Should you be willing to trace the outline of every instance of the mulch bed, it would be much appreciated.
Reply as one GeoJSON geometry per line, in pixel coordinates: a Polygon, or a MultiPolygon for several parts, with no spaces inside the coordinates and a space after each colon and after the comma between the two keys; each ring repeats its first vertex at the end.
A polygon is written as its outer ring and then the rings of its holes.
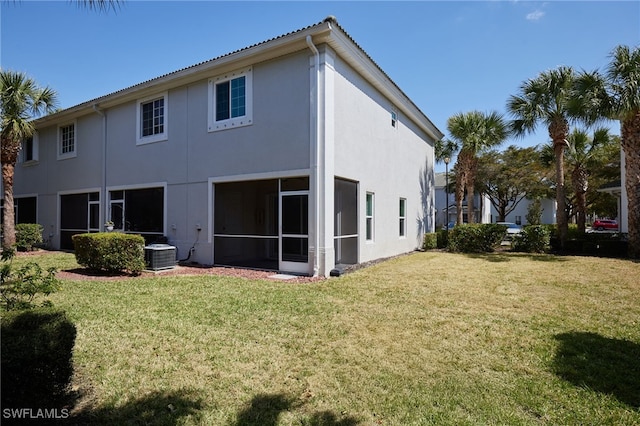
{"type": "Polygon", "coordinates": [[[199,265],[177,265],[173,268],[155,271],[143,271],[140,275],[134,276],[124,273],[108,274],[89,270],[85,268],[78,268],[67,270],[61,270],[56,275],[59,279],[78,280],[109,280],[136,279],[141,277],[160,276],[158,277],[171,276],[199,276],[203,275],[214,276],[223,276],[238,277],[252,280],[261,279],[285,282],[286,283],[304,283],[321,281],[325,279],[324,277],[295,276],[294,278],[285,279],[274,277],[277,273],[273,271],[256,270],[248,269],[199,265]]]}
{"type": "MultiPolygon", "coordinates": [[[[285,282],[286,283],[304,283],[322,281],[327,278],[321,277],[295,276],[292,278],[285,279],[274,277],[278,272],[272,271],[247,269],[239,268],[214,266],[192,263],[188,264],[178,264],[174,268],[155,271],[144,271],[139,275],[136,276],[125,273],[114,273],[110,274],[98,271],[93,271],[86,268],[77,268],[65,270],[59,270],[56,274],[56,278],[67,280],[97,280],[102,281],[128,279],[136,279],[140,277],[161,276],[192,276],[197,275],[226,276],[244,278],[252,280],[261,279],[285,282]]],[[[47,250],[39,249],[34,251],[24,252],[15,252],[18,257],[30,257],[54,252],[47,250]]]]}

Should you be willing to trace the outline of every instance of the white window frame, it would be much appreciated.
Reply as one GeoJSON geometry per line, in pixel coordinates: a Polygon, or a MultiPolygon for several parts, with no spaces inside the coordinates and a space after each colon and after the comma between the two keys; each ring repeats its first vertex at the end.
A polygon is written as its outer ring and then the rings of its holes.
{"type": "Polygon", "coordinates": [[[391,126],[395,129],[397,129],[399,120],[398,119],[398,113],[396,109],[394,108],[395,109],[391,109],[390,115],[391,121],[391,126]]]}
{"type": "Polygon", "coordinates": [[[208,131],[211,132],[246,126],[253,124],[252,115],[253,110],[252,87],[252,68],[248,67],[213,77],[208,80],[208,131]],[[216,92],[217,85],[229,81],[245,76],[245,113],[243,116],[233,117],[223,120],[216,121],[216,109],[217,105],[216,100],[217,93],[216,92]]]}
{"type": "Polygon", "coordinates": [[[407,202],[406,198],[399,198],[399,236],[402,240],[402,238],[406,238],[407,232],[407,223],[406,218],[407,206],[407,202]]]}
{"type": "Polygon", "coordinates": [[[156,95],[146,97],[138,100],[136,110],[136,144],[140,145],[168,140],[169,108],[168,101],[168,92],[164,92],[156,95]],[[145,136],[142,135],[143,128],[142,123],[143,116],[142,115],[142,106],[149,103],[163,98],[163,132],[151,135],[145,136]]]}
{"type": "Polygon", "coordinates": [[[64,123],[58,126],[57,131],[57,160],[63,160],[77,157],[78,145],[78,130],[77,121],[75,120],[73,121],[64,123]],[[73,126],[74,131],[73,146],[73,150],[65,153],[62,152],[63,145],[62,133],[63,129],[70,126],[73,126]]]}
{"type": "Polygon", "coordinates": [[[366,242],[373,242],[375,239],[375,193],[371,192],[366,192],[365,201],[365,238],[366,242]],[[371,212],[368,211],[368,200],[371,196],[371,212]]]}
{"type": "Polygon", "coordinates": [[[21,156],[21,162],[26,166],[37,164],[39,160],[39,137],[38,132],[34,132],[32,138],[32,159],[28,160],[26,158],[26,151],[27,153],[26,146],[27,142],[25,139],[22,143],[21,156]]]}

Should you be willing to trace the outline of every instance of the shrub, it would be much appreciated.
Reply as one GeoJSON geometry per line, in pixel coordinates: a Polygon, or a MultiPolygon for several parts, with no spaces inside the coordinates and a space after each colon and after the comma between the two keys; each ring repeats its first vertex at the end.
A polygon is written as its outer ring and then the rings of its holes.
{"type": "Polygon", "coordinates": [[[73,370],[72,357],[76,334],[76,328],[63,311],[47,308],[38,308],[26,311],[14,311],[3,314],[1,328],[1,372],[1,385],[2,407],[39,407],[48,406],[64,395],[71,379],[73,370]]]}
{"type": "Polygon", "coordinates": [[[85,234],[77,234],[72,237],[74,245],[76,259],[79,264],[93,270],[110,273],[117,272],[127,272],[131,274],[138,274],[145,268],[144,253],[144,237],[137,235],[118,233],[87,233],[85,234]]]}
{"type": "Polygon", "coordinates": [[[533,253],[544,253],[549,249],[550,243],[551,232],[548,226],[540,225],[531,225],[523,228],[521,234],[515,236],[512,245],[514,251],[533,253]]]}
{"type": "Polygon", "coordinates": [[[15,226],[16,236],[16,246],[19,251],[33,251],[39,245],[43,244],[43,238],[42,236],[43,228],[40,224],[22,223],[15,226]]]}
{"type": "Polygon", "coordinates": [[[437,248],[437,234],[435,233],[426,233],[424,234],[423,243],[423,249],[425,250],[429,250],[437,248]]]}
{"type": "Polygon", "coordinates": [[[437,248],[441,248],[439,249],[446,248],[448,245],[448,231],[446,230],[441,229],[437,231],[437,248]]]}
{"type": "MultiPolygon", "coordinates": [[[[22,266],[15,271],[12,266],[12,260],[15,254],[14,249],[3,249],[2,253],[0,257],[2,263],[0,267],[0,298],[6,310],[30,309],[34,307],[34,302],[35,298],[41,295],[49,296],[47,295],[58,290],[60,286],[60,282],[55,278],[56,268],[48,268],[46,272],[35,262],[30,262],[22,266]]],[[[42,306],[51,306],[50,302],[45,300],[42,306]]]]}
{"type": "Polygon", "coordinates": [[[469,253],[474,253],[493,252],[500,244],[506,234],[506,226],[495,224],[464,224],[455,226],[449,233],[449,242],[448,246],[451,251],[455,251],[469,253]]]}

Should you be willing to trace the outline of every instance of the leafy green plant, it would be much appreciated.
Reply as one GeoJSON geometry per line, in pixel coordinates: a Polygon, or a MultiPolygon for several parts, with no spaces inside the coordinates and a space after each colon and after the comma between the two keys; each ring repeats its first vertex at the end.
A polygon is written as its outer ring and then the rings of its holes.
{"type": "Polygon", "coordinates": [[[481,253],[494,251],[505,237],[507,229],[505,225],[491,224],[465,224],[455,226],[449,233],[449,242],[448,246],[450,251],[470,253],[481,253]]]}
{"type": "Polygon", "coordinates": [[[73,369],[72,357],[76,334],[76,327],[67,317],[64,311],[48,308],[39,308],[25,311],[14,311],[2,315],[1,335],[2,407],[44,407],[61,405],[61,401],[71,380],[73,369]]]}
{"type": "Polygon", "coordinates": [[[549,227],[540,225],[532,225],[524,227],[521,233],[515,236],[512,245],[514,251],[533,253],[544,253],[550,248],[550,239],[551,233],[549,227]]]}
{"type": "Polygon", "coordinates": [[[449,230],[441,229],[437,231],[437,248],[442,249],[442,248],[446,248],[448,245],[448,234],[449,230]]]}
{"type": "Polygon", "coordinates": [[[39,224],[27,223],[16,224],[16,246],[19,251],[33,251],[39,245],[43,244],[43,236],[42,238],[43,227],[39,224]]]}
{"type": "Polygon", "coordinates": [[[543,210],[544,210],[541,206],[541,202],[540,198],[534,198],[527,208],[527,213],[525,217],[528,224],[533,225],[540,225],[541,223],[543,210]]]}
{"type": "MultiPolygon", "coordinates": [[[[15,250],[6,248],[2,250],[1,258],[2,264],[0,268],[0,298],[7,311],[12,310],[29,309],[36,306],[34,300],[41,295],[47,296],[56,291],[60,288],[60,283],[55,276],[56,268],[51,267],[44,271],[41,266],[34,262],[29,262],[16,269],[13,268],[12,261],[15,255],[15,250]]],[[[42,301],[42,306],[49,306],[52,304],[48,300],[42,301]]]]}
{"type": "Polygon", "coordinates": [[[138,235],[119,233],[87,233],[72,236],[75,250],[76,259],[79,264],[93,270],[101,271],[109,273],[120,272],[127,272],[134,275],[138,274],[145,268],[144,253],[144,238],[138,235]]]}
{"type": "Polygon", "coordinates": [[[437,248],[437,234],[435,233],[425,233],[423,239],[423,249],[425,250],[429,250],[437,248]]]}

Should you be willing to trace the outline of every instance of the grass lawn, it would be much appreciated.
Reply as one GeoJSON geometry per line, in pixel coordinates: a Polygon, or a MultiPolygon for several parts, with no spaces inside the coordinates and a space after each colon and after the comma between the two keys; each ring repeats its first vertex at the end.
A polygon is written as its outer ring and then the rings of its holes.
{"type": "MultiPolygon", "coordinates": [[[[475,255],[428,252],[402,256],[336,279],[304,284],[205,276],[150,276],[106,281],[64,281],[63,289],[51,297],[56,307],[65,309],[77,328],[74,387],[80,395],[74,410],[77,419],[95,424],[310,425],[540,425],[640,425],[640,263],[625,260],[502,253],[475,255]]],[[[77,266],[70,254],[44,254],[38,258],[44,264],[57,264],[63,269],[77,266]]]]}

